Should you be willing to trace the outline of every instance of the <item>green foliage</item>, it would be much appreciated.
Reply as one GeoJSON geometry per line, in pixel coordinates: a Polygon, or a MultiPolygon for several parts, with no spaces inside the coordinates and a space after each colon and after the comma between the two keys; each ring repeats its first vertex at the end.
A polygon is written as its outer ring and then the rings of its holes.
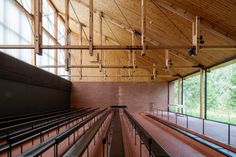
{"type": "Polygon", "coordinates": [[[186,114],[199,117],[200,115],[200,77],[201,76],[198,75],[194,76],[187,78],[183,81],[183,104],[185,104],[185,112],[186,114]]]}
{"type": "Polygon", "coordinates": [[[230,79],[230,83],[229,94],[228,103],[231,109],[232,107],[233,111],[236,111],[236,65],[235,63],[232,67],[231,75],[230,79]]]}
{"type": "MultiPolygon", "coordinates": [[[[236,63],[214,69],[207,73],[207,118],[210,119],[230,123],[236,124],[236,63]]],[[[186,106],[183,113],[190,115],[200,117],[200,78],[199,74],[188,77],[183,80],[183,103],[186,106]]],[[[178,104],[178,81],[175,81],[175,104],[178,104]]],[[[173,107],[170,111],[177,112],[177,108],[173,107]]]]}
{"type": "Polygon", "coordinates": [[[207,74],[207,118],[224,122],[232,123],[236,123],[236,71],[236,64],[232,64],[227,66],[213,70],[207,74]]]}

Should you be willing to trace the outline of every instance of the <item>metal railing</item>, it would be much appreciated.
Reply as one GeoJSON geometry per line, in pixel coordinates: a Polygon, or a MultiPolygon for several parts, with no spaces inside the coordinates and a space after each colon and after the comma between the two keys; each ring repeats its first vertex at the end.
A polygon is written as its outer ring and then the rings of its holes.
{"type": "Polygon", "coordinates": [[[180,113],[170,112],[156,108],[152,108],[151,114],[152,114],[157,117],[168,121],[197,133],[213,139],[222,143],[226,144],[230,146],[236,147],[236,125],[212,120],[204,119],[197,117],[180,113]]]}

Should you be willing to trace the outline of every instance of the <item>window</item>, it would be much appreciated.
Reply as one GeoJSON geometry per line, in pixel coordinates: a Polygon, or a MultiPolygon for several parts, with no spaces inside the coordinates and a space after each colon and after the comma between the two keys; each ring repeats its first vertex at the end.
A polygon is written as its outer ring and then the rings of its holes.
{"type": "Polygon", "coordinates": [[[184,77],[183,84],[183,113],[187,114],[188,115],[197,116],[195,117],[200,117],[200,76],[197,72],[197,74],[192,75],[185,78],[184,77]]]}
{"type": "Polygon", "coordinates": [[[234,60],[233,62],[235,63],[231,64],[227,63],[227,64],[216,67],[213,68],[208,70],[207,77],[207,118],[213,120],[236,124],[236,64],[234,60]]]}
{"type": "MultiPolygon", "coordinates": [[[[43,50],[43,52],[42,56],[37,55],[37,65],[54,65],[54,50],[43,50]]],[[[54,44],[52,39],[49,37],[44,33],[43,34],[43,44],[47,44],[50,45],[54,44]]],[[[43,69],[49,72],[54,73],[54,68],[45,68],[43,69]]]]}
{"type": "Polygon", "coordinates": [[[54,12],[50,5],[48,4],[47,0],[43,0],[43,27],[54,37],[55,37],[54,34],[54,12]]]}
{"type": "MultiPolygon", "coordinates": [[[[62,21],[60,20],[62,19],[58,19],[58,41],[61,45],[65,45],[65,27],[62,21]]],[[[58,50],[58,65],[65,65],[65,60],[64,62],[65,57],[65,53],[64,55],[65,51],[63,50],[58,50]]],[[[64,68],[58,68],[58,75],[68,75],[68,72],[64,70],[66,69],[64,68]]],[[[68,79],[68,77],[64,77],[62,78],[68,79]]]]}
{"type": "MultiPolygon", "coordinates": [[[[9,0],[3,0],[5,1],[0,0],[0,35],[1,33],[0,40],[0,44],[4,44],[5,45],[9,44],[14,45],[32,45],[32,29],[31,22],[23,12],[16,7],[13,1],[9,0]]],[[[24,49],[19,50],[13,49],[15,50],[6,49],[2,49],[1,51],[28,63],[31,63],[32,51],[33,50],[22,50],[24,49]]],[[[31,7],[31,1],[28,0],[24,2],[25,7],[27,5],[29,6],[28,10],[31,10],[30,5],[31,7]]]]}
{"type": "Polygon", "coordinates": [[[31,7],[32,3],[30,2],[33,0],[16,0],[30,13],[32,13],[31,7]]]}

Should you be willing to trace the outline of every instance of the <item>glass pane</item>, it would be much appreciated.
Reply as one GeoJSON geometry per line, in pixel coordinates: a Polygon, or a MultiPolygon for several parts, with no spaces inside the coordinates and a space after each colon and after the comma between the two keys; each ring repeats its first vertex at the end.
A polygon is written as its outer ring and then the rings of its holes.
{"type": "MultiPolygon", "coordinates": [[[[0,2],[0,35],[1,33],[0,40],[0,44],[3,44],[8,45],[6,44],[19,45],[23,44],[26,45],[31,45],[32,43],[32,37],[31,20],[26,17],[25,13],[24,13],[16,7],[14,2],[10,0],[5,0],[0,2]]],[[[2,49],[1,51],[14,57],[28,63],[31,63],[32,55],[32,50],[28,50],[20,49],[22,50],[13,49],[15,50],[6,49],[2,49]]],[[[28,0],[24,2],[24,6],[26,6],[28,2],[29,6],[30,6],[30,1],[29,1],[28,0]]],[[[31,8],[30,7],[27,9],[31,10],[31,8]]]]}
{"type": "Polygon", "coordinates": [[[216,122],[205,120],[205,131],[204,131],[206,136],[210,137],[226,144],[228,143],[228,125],[226,124],[216,122]]]}
{"type": "Polygon", "coordinates": [[[188,120],[188,129],[189,129],[198,133],[201,134],[203,133],[203,120],[198,118],[190,117],[189,115],[188,120]]]}
{"type": "Polygon", "coordinates": [[[194,116],[199,117],[200,115],[200,76],[198,73],[197,75],[191,76],[183,80],[183,104],[184,108],[183,109],[185,114],[194,116]]]}
{"type": "Polygon", "coordinates": [[[181,115],[177,115],[177,124],[181,126],[186,128],[187,126],[187,116],[181,115]]]}
{"type": "Polygon", "coordinates": [[[236,147],[236,126],[232,126],[231,124],[230,129],[230,144],[235,147],[236,147]]]}
{"type": "Polygon", "coordinates": [[[236,124],[236,63],[232,64],[227,63],[229,64],[227,65],[220,65],[222,66],[216,69],[211,69],[211,71],[207,73],[207,118],[210,119],[219,121],[224,122],[236,124]]]}
{"type": "Polygon", "coordinates": [[[54,12],[50,5],[48,4],[47,0],[43,0],[43,26],[53,37],[54,35],[54,12]]]}
{"type": "Polygon", "coordinates": [[[171,113],[170,111],[169,116],[169,121],[173,123],[176,123],[176,114],[175,113],[171,113]]]}
{"type": "MultiPolygon", "coordinates": [[[[42,56],[37,55],[37,65],[54,65],[54,50],[43,50],[43,52],[42,56]]],[[[47,44],[52,45],[53,43],[52,39],[45,34],[43,34],[43,44],[47,44]]],[[[45,70],[52,73],[56,72],[54,70],[54,68],[45,68],[42,70],[45,70]]]]}

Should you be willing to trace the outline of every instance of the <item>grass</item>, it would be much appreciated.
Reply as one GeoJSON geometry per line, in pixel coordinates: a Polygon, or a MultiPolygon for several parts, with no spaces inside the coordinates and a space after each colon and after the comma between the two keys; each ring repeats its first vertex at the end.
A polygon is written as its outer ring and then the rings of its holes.
{"type": "Polygon", "coordinates": [[[207,113],[207,118],[211,120],[214,120],[227,123],[234,124],[236,125],[236,111],[229,113],[224,112],[222,111],[223,112],[209,110],[207,113]]]}
{"type": "MultiPolygon", "coordinates": [[[[223,122],[231,124],[235,124],[236,126],[236,111],[227,112],[227,111],[211,110],[207,110],[207,119],[216,121],[223,122]]],[[[199,117],[200,114],[199,109],[196,108],[196,109],[187,110],[186,113],[187,115],[196,116],[194,117],[199,117]]],[[[173,108],[169,111],[176,112],[177,112],[177,109],[173,109],[173,108]]]]}

